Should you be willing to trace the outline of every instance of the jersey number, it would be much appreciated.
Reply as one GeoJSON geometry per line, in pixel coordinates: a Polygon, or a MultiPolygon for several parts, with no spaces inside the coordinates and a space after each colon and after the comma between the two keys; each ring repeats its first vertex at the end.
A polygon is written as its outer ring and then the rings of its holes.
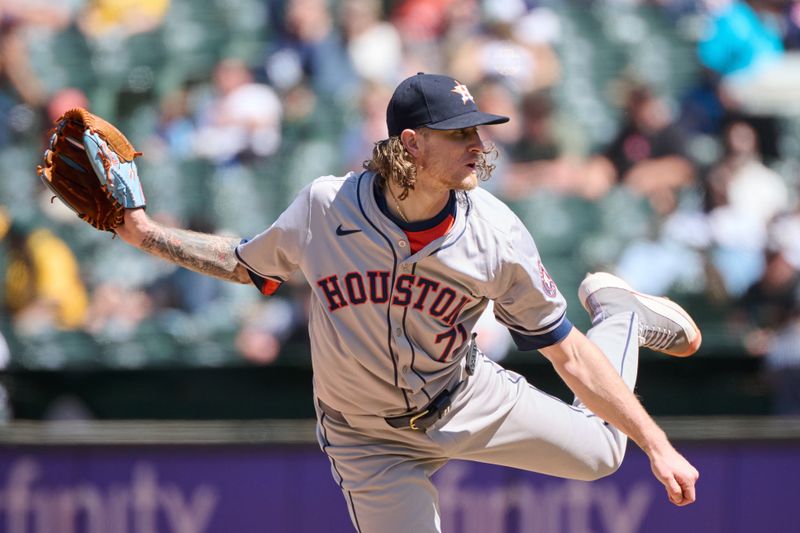
{"type": "Polygon", "coordinates": [[[438,361],[442,362],[448,360],[452,353],[453,348],[457,338],[460,334],[461,338],[461,344],[465,343],[468,336],[466,330],[460,322],[458,325],[436,336],[435,343],[438,344],[444,342],[446,343],[438,361]]]}

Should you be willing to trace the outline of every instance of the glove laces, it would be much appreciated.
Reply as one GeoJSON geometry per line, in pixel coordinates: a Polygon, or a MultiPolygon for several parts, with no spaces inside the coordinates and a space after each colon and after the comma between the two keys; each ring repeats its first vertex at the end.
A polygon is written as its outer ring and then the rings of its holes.
{"type": "Polygon", "coordinates": [[[649,326],[641,324],[639,326],[639,334],[640,346],[646,347],[658,350],[663,350],[669,347],[674,341],[677,336],[677,333],[665,328],[657,326],[649,326]]]}

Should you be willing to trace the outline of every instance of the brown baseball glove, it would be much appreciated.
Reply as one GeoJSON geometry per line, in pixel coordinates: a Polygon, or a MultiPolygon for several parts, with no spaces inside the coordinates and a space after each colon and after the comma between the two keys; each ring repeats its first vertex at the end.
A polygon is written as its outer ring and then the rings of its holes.
{"type": "Polygon", "coordinates": [[[49,149],[44,152],[44,164],[37,168],[40,178],[56,195],[82,219],[100,230],[112,231],[123,223],[124,209],[145,207],[145,199],[134,161],[135,157],[141,155],[118,129],[101,118],[81,108],[68,110],[56,123],[50,141],[49,149]]]}

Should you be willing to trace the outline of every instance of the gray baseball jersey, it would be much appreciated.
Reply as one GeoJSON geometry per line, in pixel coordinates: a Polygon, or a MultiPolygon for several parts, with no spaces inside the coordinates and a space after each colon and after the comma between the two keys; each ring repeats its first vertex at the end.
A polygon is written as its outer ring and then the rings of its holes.
{"type": "MultiPolygon", "coordinates": [[[[535,349],[557,343],[571,331],[564,299],[542,265],[534,241],[519,219],[502,203],[483,189],[451,194],[447,231],[431,232],[428,239],[417,239],[413,230],[392,219],[371,172],[337,177],[322,177],[307,186],[270,229],[238,247],[237,255],[263,293],[270,294],[298,268],[303,272],[313,289],[310,324],[320,446],[330,458],[332,475],[343,491],[353,525],[361,533],[439,533],[441,508],[430,476],[451,458],[487,462],[576,479],[594,479],[612,472],[621,462],[627,442],[626,436],[594,415],[580,401],[570,405],[529,385],[523,377],[507,370],[469,348],[471,330],[491,299],[496,318],[508,327],[520,349],[535,349]],[[453,400],[442,416],[419,432],[410,424],[393,425],[393,415],[427,413],[429,404],[437,404],[440,392],[453,400]],[[465,371],[466,352],[477,357],[472,375],[465,371]]],[[[624,312],[594,326],[586,335],[601,348],[631,390],[635,384],[638,354],[636,314],[624,312]]]]}
{"type": "Polygon", "coordinates": [[[270,292],[299,268],[313,288],[309,325],[316,396],[344,414],[391,416],[419,409],[429,403],[460,372],[472,329],[490,299],[495,301],[495,317],[509,328],[520,349],[534,349],[550,345],[564,338],[572,327],[565,315],[566,303],[542,264],[532,237],[515,214],[487,191],[479,188],[460,195],[452,226],[447,233],[413,253],[406,234],[383,213],[374,192],[376,177],[371,171],[339,177],[322,177],[309,184],[270,228],[237,248],[238,260],[255,275],[270,280],[270,292]]]}

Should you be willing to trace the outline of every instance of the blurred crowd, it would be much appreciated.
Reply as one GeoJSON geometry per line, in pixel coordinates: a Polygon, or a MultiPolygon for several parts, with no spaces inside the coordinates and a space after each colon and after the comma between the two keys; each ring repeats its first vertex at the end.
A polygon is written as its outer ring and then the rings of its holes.
{"type": "MultiPolygon", "coordinates": [[[[585,320],[572,293],[587,270],[613,270],[643,291],[669,294],[694,311],[705,332],[704,355],[739,353],[762,357],[779,381],[800,364],[800,72],[800,0],[68,0],[2,0],[0,7],[0,264],[2,304],[0,362],[31,369],[87,365],[134,367],[151,364],[219,365],[247,361],[257,365],[304,357],[305,328],[308,292],[302,280],[292,280],[273,298],[173,267],[128,248],[111,234],[95,232],[51,196],[34,173],[53,121],[70,107],[83,106],[117,124],[144,154],[139,163],[151,215],[171,225],[248,237],[266,228],[299,189],[317,176],[358,171],[377,140],[386,138],[385,107],[396,83],[415,72],[447,72],[469,87],[484,111],[512,116],[510,123],[481,131],[500,151],[495,174],[484,186],[509,203],[529,227],[555,280],[571,302],[573,322],[585,320]]],[[[499,360],[510,352],[509,336],[488,316],[480,322],[482,348],[499,360]]]]}

